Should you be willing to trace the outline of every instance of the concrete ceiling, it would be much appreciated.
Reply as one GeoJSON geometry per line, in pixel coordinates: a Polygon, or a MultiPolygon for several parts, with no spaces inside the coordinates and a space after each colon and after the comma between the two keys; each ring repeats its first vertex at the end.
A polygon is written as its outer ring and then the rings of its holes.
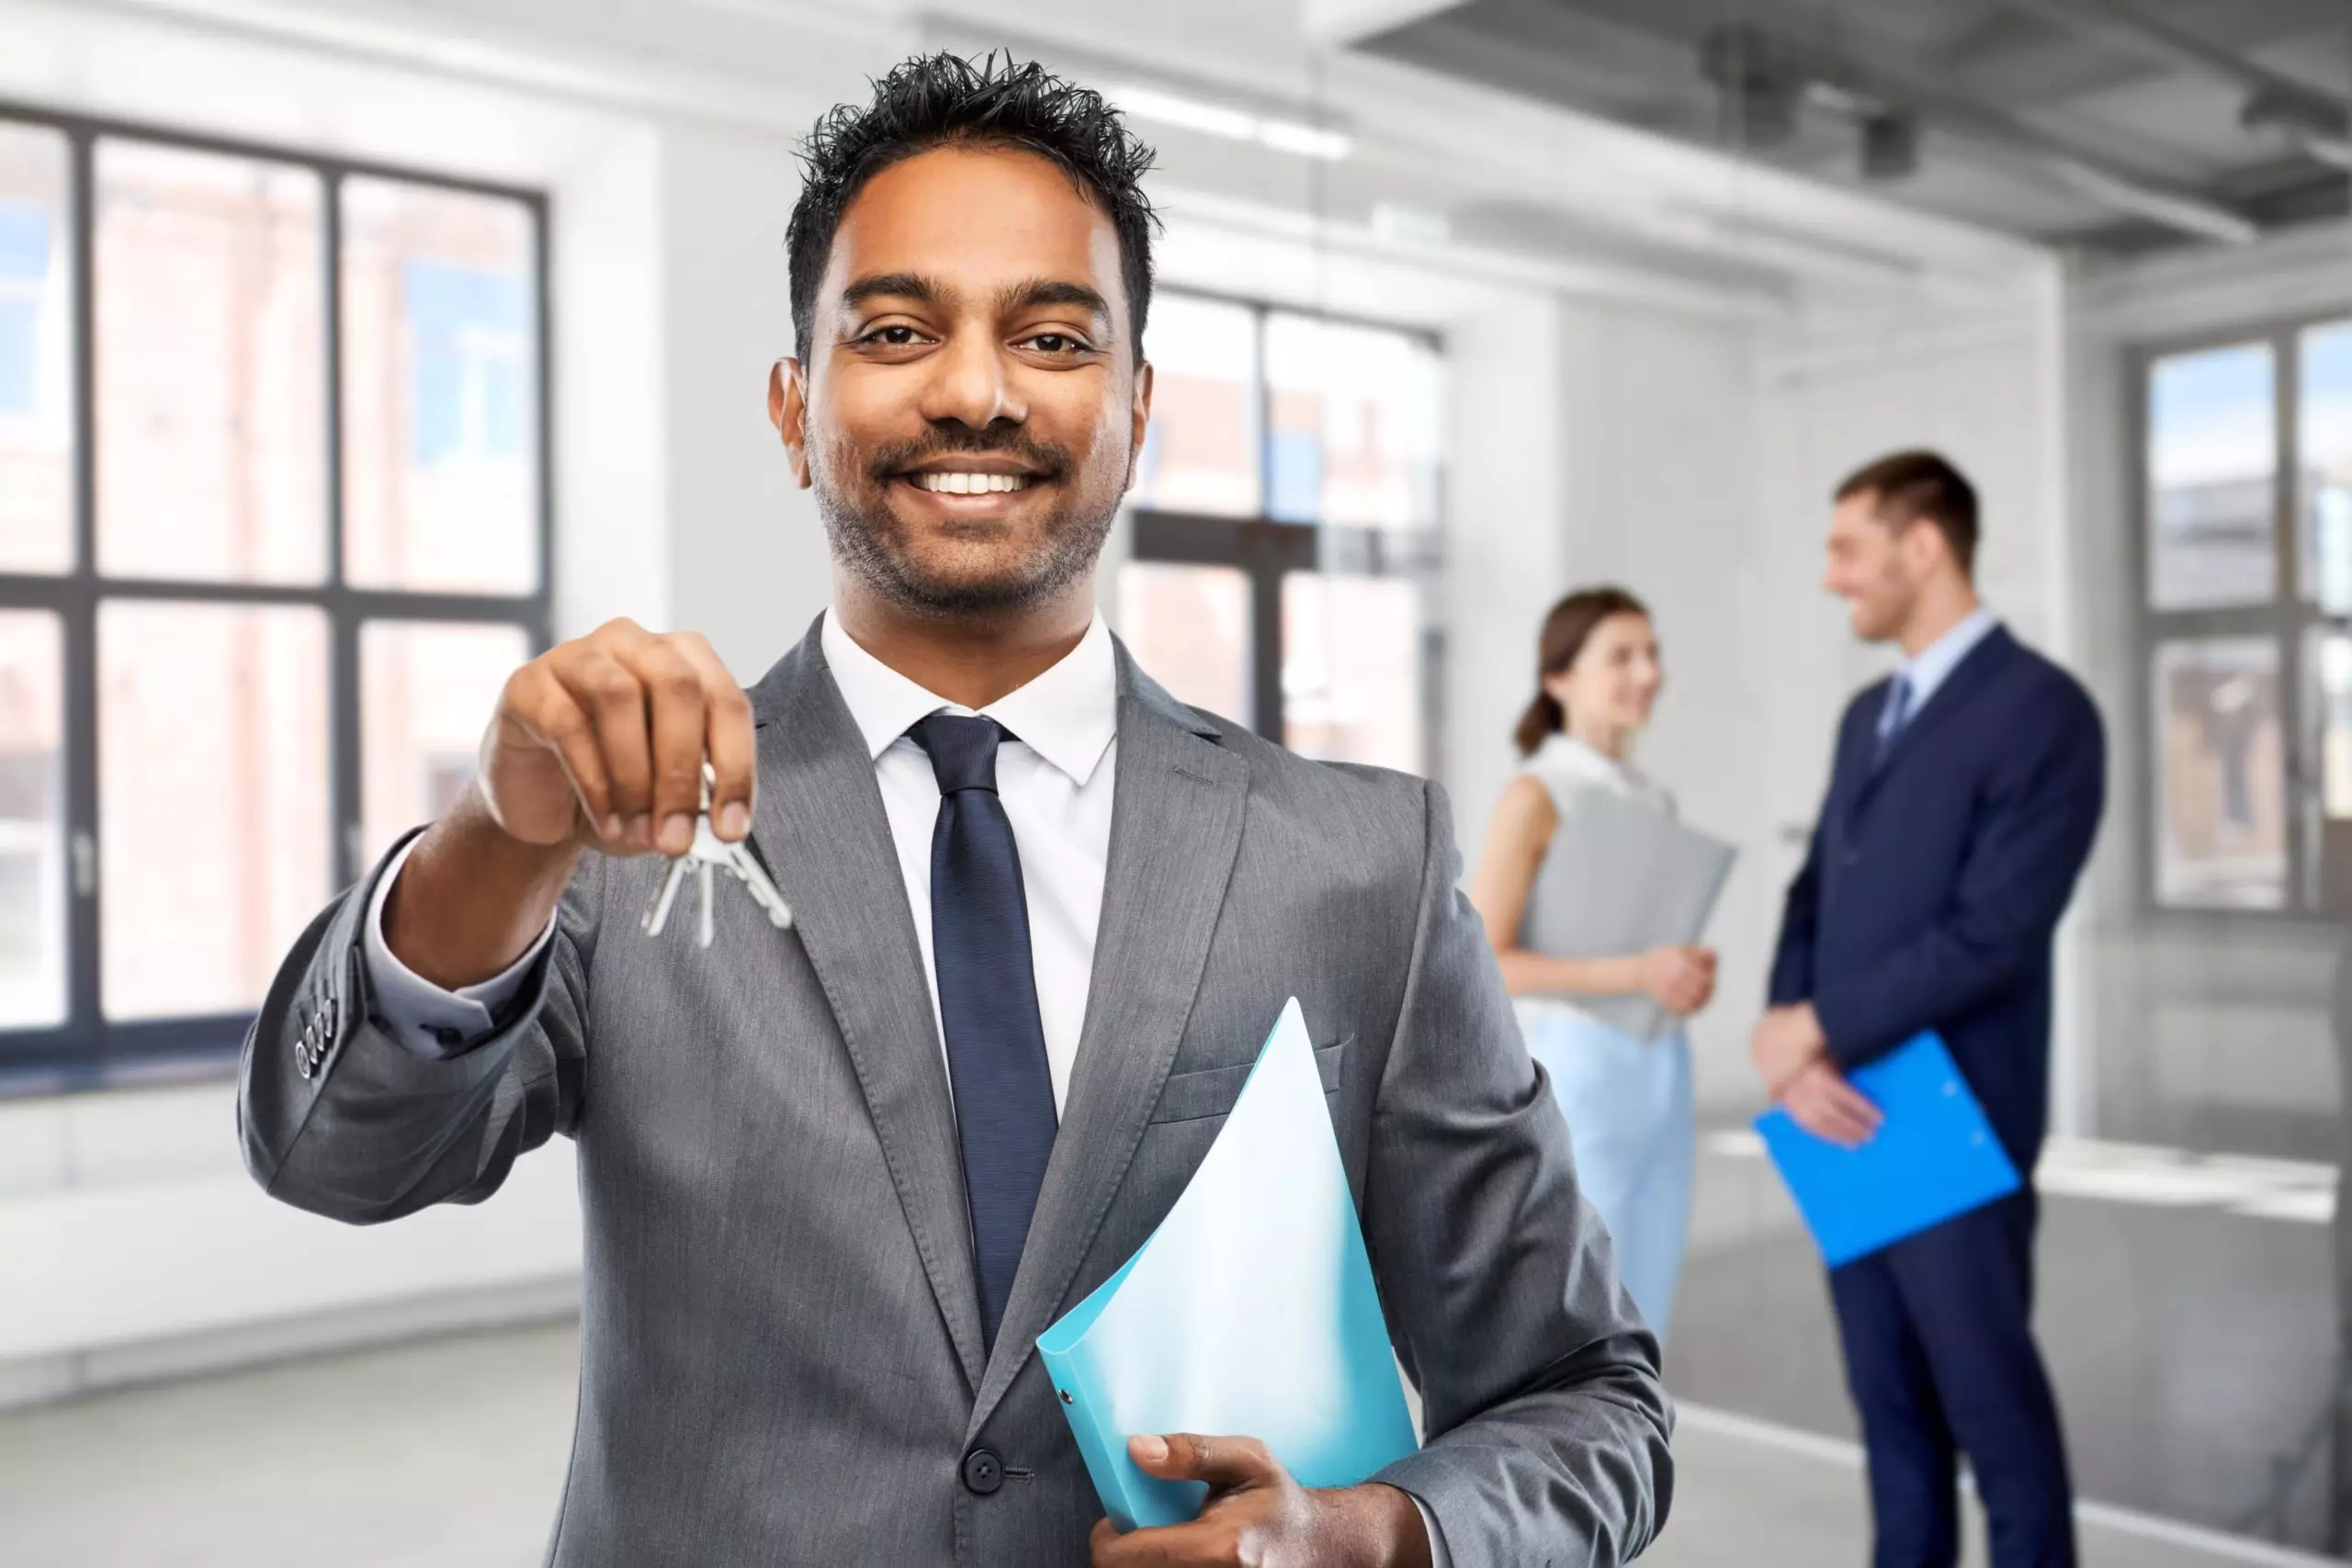
{"type": "Polygon", "coordinates": [[[2261,231],[2344,213],[2352,186],[2352,6],[2344,0],[1470,0],[1437,5],[1380,0],[1311,0],[1323,37],[1368,52],[1589,114],[2036,241],[2103,252],[2249,240],[2261,231]],[[1866,172],[1866,142],[1881,158],[1866,172]]]}

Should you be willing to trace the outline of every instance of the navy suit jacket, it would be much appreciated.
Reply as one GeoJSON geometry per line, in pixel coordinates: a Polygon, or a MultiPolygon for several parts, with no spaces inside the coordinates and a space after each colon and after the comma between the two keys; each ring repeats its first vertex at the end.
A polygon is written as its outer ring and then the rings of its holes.
{"type": "Polygon", "coordinates": [[[1836,1062],[1849,1071],[1930,1028],[1939,1032],[2018,1168],[2030,1171],[2046,1133],[2054,931],[2091,847],[2104,802],[2105,743],[2098,714],[2086,692],[2068,673],[1996,628],[1969,651],[1880,759],[1876,726],[1889,690],[1884,681],[1858,694],[1841,722],[1833,775],[1804,868],[1790,888],[1770,990],[1774,1006],[1812,1001],[1836,1062]]]}

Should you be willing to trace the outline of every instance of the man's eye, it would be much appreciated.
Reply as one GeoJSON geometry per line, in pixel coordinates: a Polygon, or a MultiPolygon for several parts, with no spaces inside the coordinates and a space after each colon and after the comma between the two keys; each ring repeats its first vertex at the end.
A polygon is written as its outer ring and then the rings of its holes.
{"type": "Polygon", "coordinates": [[[1083,351],[1087,346],[1082,341],[1069,334],[1049,332],[1034,334],[1026,340],[1029,344],[1048,355],[1061,355],[1083,351]]]}
{"type": "Polygon", "coordinates": [[[880,327],[866,334],[862,341],[869,344],[889,346],[909,346],[919,341],[919,333],[911,326],[900,325],[880,327]]]}

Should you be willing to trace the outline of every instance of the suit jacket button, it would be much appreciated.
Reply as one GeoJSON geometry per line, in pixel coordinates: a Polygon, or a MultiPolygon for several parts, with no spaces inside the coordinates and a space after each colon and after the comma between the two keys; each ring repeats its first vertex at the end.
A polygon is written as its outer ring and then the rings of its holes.
{"type": "Polygon", "coordinates": [[[961,1468],[962,1480],[967,1490],[977,1495],[987,1496],[995,1494],[1003,1485],[1004,1472],[1000,1457],[988,1448],[977,1448],[966,1456],[961,1468]]]}

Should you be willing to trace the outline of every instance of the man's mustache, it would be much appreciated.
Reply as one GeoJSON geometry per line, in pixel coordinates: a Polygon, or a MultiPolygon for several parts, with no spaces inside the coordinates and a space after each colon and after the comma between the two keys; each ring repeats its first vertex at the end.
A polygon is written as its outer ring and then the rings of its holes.
{"type": "Polygon", "coordinates": [[[959,424],[937,425],[924,437],[888,444],[875,450],[867,471],[876,483],[887,483],[910,468],[941,456],[984,455],[1009,457],[1044,480],[1058,480],[1069,473],[1072,460],[1067,449],[1033,440],[1020,425],[1002,422],[979,429],[959,424]]]}

